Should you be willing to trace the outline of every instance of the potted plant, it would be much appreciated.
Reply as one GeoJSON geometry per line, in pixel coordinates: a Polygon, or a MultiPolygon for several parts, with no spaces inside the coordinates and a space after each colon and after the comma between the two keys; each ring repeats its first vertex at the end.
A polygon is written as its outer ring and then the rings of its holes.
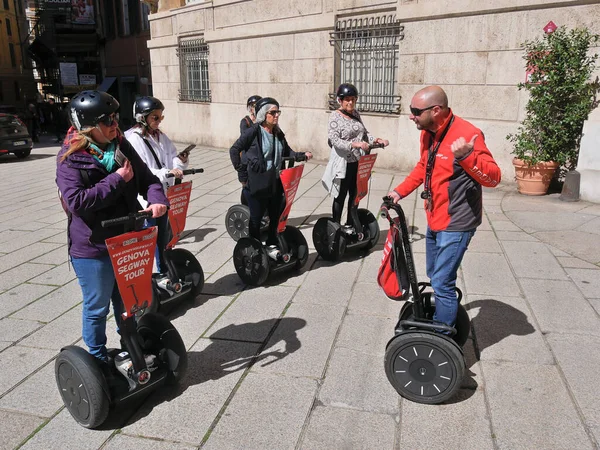
{"type": "Polygon", "coordinates": [[[589,114],[599,103],[596,97],[600,89],[600,80],[590,81],[598,55],[589,53],[589,49],[597,43],[600,36],[592,33],[586,28],[568,30],[563,26],[545,34],[545,37],[523,43],[528,79],[518,85],[519,90],[524,89],[530,94],[526,109],[526,116],[515,134],[510,134],[506,137],[514,144],[513,152],[518,191],[523,194],[542,195],[546,193],[552,178],[558,168],[566,171],[573,170],[577,164],[583,125],[589,114]]]}

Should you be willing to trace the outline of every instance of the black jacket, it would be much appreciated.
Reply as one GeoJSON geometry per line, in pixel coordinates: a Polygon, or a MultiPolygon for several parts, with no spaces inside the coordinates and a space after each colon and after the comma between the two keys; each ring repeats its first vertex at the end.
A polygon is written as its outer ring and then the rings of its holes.
{"type": "MultiPolygon", "coordinates": [[[[262,149],[262,135],[259,124],[254,124],[243,132],[230,149],[230,158],[232,163],[238,174],[238,178],[240,182],[246,182],[248,179],[248,169],[258,173],[265,172],[267,166],[262,149]]],[[[283,144],[282,157],[294,157],[296,161],[304,161],[306,158],[304,152],[294,152],[287,143],[284,133],[277,127],[274,130],[275,135],[283,144]]],[[[283,161],[278,169],[284,169],[283,161]]]]}
{"type": "Polygon", "coordinates": [[[254,123],[248,115],[241,119],[240,124],[240,135],[244,133],[243,132],[254,125],[254,123]]]}

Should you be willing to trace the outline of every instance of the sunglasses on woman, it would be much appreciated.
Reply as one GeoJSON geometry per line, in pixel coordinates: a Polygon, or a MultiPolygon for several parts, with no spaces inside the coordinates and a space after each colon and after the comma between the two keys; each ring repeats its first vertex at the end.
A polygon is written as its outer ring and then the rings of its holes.
{"type": "Polygon", "coordinates": [[[276,110],[272,111],[269,111],[265,114],[267,114],[274,117],[274,116],[278,116],[281,115],[282,111],[280,110],[276,110]]]}
{"type": "Polygon", "coordinates": [[[161,116],[155,115],[150,115],[152,116],[148,116],[153,120],[156,121],[160,121],[164,120],[164,115],[159,115],[161,116]]]}
{"type": "Polygon", "coordinates": [[[98,121],[108,127],[110,127],[114,124],[119,122],[119,113],[115,113],[108,116],[105,116],[98,121]]]}

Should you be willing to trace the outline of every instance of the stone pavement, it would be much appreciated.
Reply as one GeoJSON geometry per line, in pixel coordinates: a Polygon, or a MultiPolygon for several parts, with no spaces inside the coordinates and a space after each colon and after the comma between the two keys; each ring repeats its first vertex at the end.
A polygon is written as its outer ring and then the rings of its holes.
{"type": "MultiPolygon", "coordinates": [[[[348,257],[337,265],[320,260],[312,247],[311,229],[317,218],[330,213],[330,203],[319,181],[325,165],[307,163],[290,222],[301,227],[311,247],[311,258],[302,273],[271,280],[265,287],[251,288],[241,284],[231,260],[234,243],[225,231],[224,215],[228,207],[238,202],[240,188],[225,151],[198,148],[192,152],[192,167],[205,167],[205,173],[193,176],[194,186],[183,246],[196,254],[206,273],[205,292],[192,303],[184,304],[169,314],[189,349],[189,372],[180,386],[152,394],[137,410],[117,412],[113,426],[96,432],[79,427],[63,406],[54,381],[54,359],[62,345],[81,344],[81,296],[73,271],[67,266],[66,218],[55,195],[55,157],[58,146],[38,146],[29,159],[0,158],[0,449],[137,449],[419,449],[592,449],[600,443],[600,375],[600,205],[561,202],[554,196],[523,198],[508,184],[484,194],[485,219],[472,241],[459,275],[474,331],[465,348],[468,371],[458,396],[446,405],[428,406],[401,400],[386,379],[382,361],[386,342],[391,338],[401,304],[387,299],[375,283],[382,245],[368,255],[348,257]]],[[[423,274],[425,217],[416,193],[402,203],[414,227],[414,249],[419,274],[423,274]]],[[[404,176],[379,169],[373,175],[370,198],[362,203],[376,213],[381,197],[404,176]]],[[[108,345],[119,343],[111,319],[108,345]]]]}

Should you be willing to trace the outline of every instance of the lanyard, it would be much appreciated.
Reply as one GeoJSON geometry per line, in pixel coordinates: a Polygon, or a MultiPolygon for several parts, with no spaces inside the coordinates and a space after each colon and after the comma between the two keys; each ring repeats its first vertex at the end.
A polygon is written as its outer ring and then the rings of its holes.
{"type": "Polygon", "coordinates": [[[442,143],[454,120],[454,115],[450,120],[448,124],[440,136],[439,140],[433,149],[432,148],[434,137],[432,137],[430,143],[428,151],[428,158],[426,168],[425,180],[424,185],[424,190],[421,194],[422,199],[426,200],[426,210],[431,211],[433,207],[432,203],[431,182],[432,174],[434,167],[437,153],[442,143]]]}

